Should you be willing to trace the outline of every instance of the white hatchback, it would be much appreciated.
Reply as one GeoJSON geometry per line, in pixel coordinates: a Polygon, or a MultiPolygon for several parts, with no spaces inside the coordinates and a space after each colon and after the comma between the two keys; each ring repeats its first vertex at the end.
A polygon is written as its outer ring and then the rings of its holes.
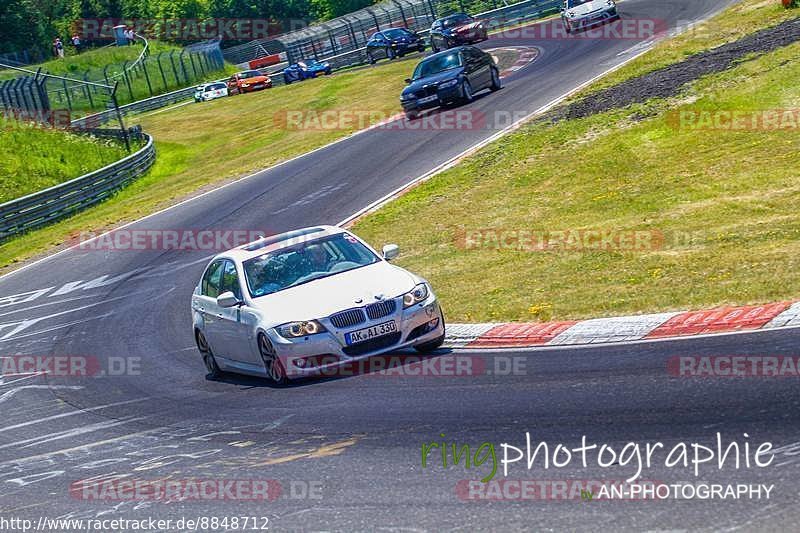
{"type": "Polygon", "coordinates": [[[213,377],[223,371],[263,376],[280,383],[292,378],[318,374],[330,368],[389,351],[412,347],[423,353],[440,348],[446,336],[444,318],[438,302],[427,281],[389,262],[399,254],[397,245],[385,245],[381,255],[350,232],[337,227],[319,226],[267,237],[219,254],[208,265],[193,294],[191,304],[195,340],[209,374],[213,377]]]}
{"type": "Polygon", "coordinates": [[[198,86],[195,90],[194,98],[196,102],[207,101],[228,96],[228,89],[226,84],[222,82],[216,82],[198,86]]]}

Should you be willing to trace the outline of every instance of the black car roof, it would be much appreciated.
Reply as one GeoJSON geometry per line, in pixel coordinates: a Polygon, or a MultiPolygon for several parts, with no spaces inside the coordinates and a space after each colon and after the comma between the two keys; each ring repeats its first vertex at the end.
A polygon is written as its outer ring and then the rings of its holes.
{"type": "Polygon", "coordinates": [[[446,16],[436,20],[434,23],[452,19],[455,18],[463,18],[461,17],[474,18],[467,13],[461,12],[457,13],[446,16]]]}

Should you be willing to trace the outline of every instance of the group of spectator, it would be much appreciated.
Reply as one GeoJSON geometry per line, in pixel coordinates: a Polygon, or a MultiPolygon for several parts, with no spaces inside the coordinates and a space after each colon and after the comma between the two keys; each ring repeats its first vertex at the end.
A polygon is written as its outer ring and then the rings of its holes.
{"type": "MultiPolygon", "coordinates": [[[[59,58],[65,58],[65,47],[63,42],[60,37],[56,37],[53,41],[52,46],[52,52],[54,57],[59,58]]],[[[75,32],[70,39],[70,43],[74,48],[76,53],[79,54],[82,50],[83,44],[79,35],[75,32]]],[[[132,45],[135,43],[136,37],[133,29],[125,29],[123,32],[123,36],[128,45],[132,45]]]]}
{"type": "MultiPolygon", "coordinates": [[[[53,56],[57,58],[64,58],[65,54],[65,49],[64,44],[60,38],[61,37],[56,37],[53,42],[52,45],[53,56]]],[[[81,52],[82,43],[79,35],[76,32],[70,39],[71,45],[75,48],[76,54],[81,52]]]]}

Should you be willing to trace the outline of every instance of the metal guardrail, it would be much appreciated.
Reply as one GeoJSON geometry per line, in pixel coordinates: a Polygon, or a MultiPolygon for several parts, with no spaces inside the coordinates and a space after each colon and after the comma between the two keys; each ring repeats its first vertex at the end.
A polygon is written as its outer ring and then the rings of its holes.
{"type": "Polygon", "coordinates": [[[0,241],[73,214],[105,199],[122,187],[145,173],[152,165],[155,159],[155,150],[152,137],[143,133],[147,144],[136,152],[112,164],[77,178],[8,202],[0,205],[0,241]]]}

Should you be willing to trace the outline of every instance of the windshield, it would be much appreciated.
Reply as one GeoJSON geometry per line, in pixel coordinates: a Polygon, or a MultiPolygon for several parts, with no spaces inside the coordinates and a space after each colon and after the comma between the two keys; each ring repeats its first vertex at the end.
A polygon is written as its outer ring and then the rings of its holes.
{"type": "Polygon", "coordinates": [[[403,37],[409,35],[409,31],[402,29],[391,29],[383,31],[384,36],[390,39],[395,39],[403,37]]]}
{"type": "Polygon", "coordinates": [[[592,2],[594,0],[567,0],[567,7],[570,8],[576,7],[581,5],[584,4],[592,2]]]}
{"type": "Polygon", "coordinates": [[[471,22],[472,18],[467,15],[458,15],[451,17],[447,18],[442,21],[442,28],[449,28],[457,26],[471,22]]]}
{"type": "Polygon", "coordinates": [[[298,65],[302,67],[311,66],[315,66],[319,63],[316,60],[312,59],[303,59],[298,62],[298,65]]]}
{"type": "Polygon", "coordinates": [[[438,56],[434,56],[421,62],[416,68],[412,77],[414,80],[430,76],[444,71],[462,66],[460,55],[456,52],[453,52],[438,56]]]}
{"type": "Polygon", "coordinates": [[[249,292],[254,298],[270,294],[312,281],[375,263],[380,259],[352,235],[344,233],[325,238],[305,242],[257,257],[244,262],[244,272],[249,292]]]}
{"type": "Polygon", "coordinates": [[[243,72],[239,75],[240,79],[246,79],[261,76],[261,73],[257,71],[247,71],[243,72]]]}

